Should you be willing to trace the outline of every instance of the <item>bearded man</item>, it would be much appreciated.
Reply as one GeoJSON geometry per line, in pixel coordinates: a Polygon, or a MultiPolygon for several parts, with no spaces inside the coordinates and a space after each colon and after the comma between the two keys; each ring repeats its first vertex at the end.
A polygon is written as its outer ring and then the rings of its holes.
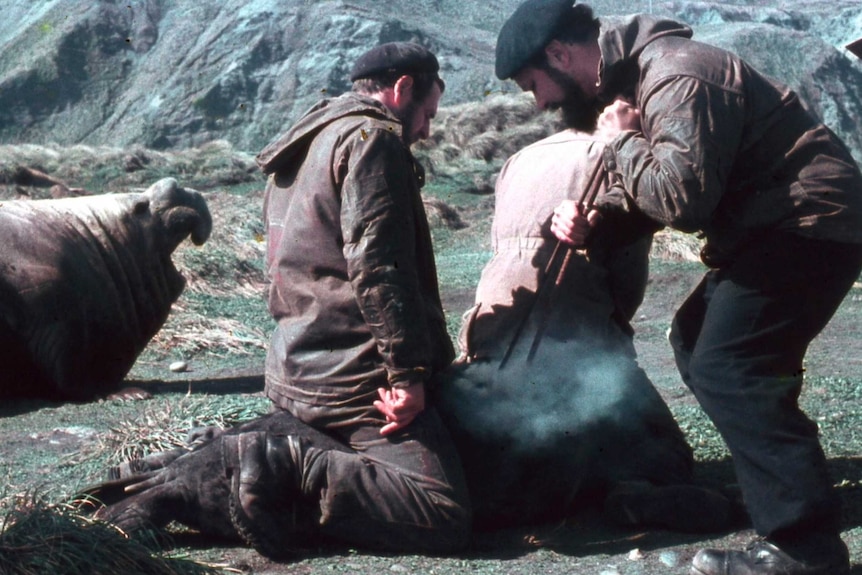
{"type": "Polygon", "coordinates": [[[321,531],[353,543],[398,550],[452,551],[466,544],[471,519],[460,464],[450,439],[433,408],[425,404],[426,384],[454,358],[439,294],[429,229],[420,195],[425,173],[410,152],[411,144],[428,136],[445,85],[438,75],[439,65],[433,53],[413,43],[389,43],[377,47],[358,59],[351,74],[354,92],[318,103],[285,134],[258,155],[259,165],[269,175],[264,206],[267,231],[267,266],[270,279],[269,310],[277,323],[266,361],[266,393],[278,410],[286,410],[312,427],[325,431],[350,448],[349,452],[318,450],[295,437],[283,439],[294,444],[295,485],[305,496],[319,499],[321,531]]]}
{"type": "Polygon", "coordinates": [[[862,270],[862,175],[846,146],[804,106],[792,90],[768,78],[732,53],[691,40],[692,30],[681,24],[644,15],[596,19],[590,7],[570,0],[526,0],[504,24],[497,42],[496,73],[500,79],[511,78],[524,90],[533,93],[539,108],[561,107],[569,121],[588,125],[607,103],[622,95],[635,103],[604,114],[601,130],[616,132],[605,147],[603,161],[621,193],[598,200],[594,211],[583,215],[573,201],[558,206],[551,227],[558,240],[577,246],[602,225],[599,214],[630,210],[671,228],[706,238],[702,261],[711,269],[675,315],[670,336],[681,375],[728,444],[749,515],[760,538],[743,551],[702,550],[693,558],[692,575],[842,575],[849,572],[848,551],[841,538],[841,510],[818,438],[818,427],[798,407],[803,381],[803,359],[809,344],[828,322],[862,270]],[[636,125],[624,119],[638,117],[636,125]]]}
{"type": "Polygon", "coordinates": [[[240,537],[266,556],[280,557],[296,547],[322,539],[366,548],[405,552],[452,552],[467,544],[472,517],[459,457],[434,408],[426,403],[426,386],[454,357],[440,301],[429,229],[420,194],[424,172],[409,150],[412,143],[427,136],[444,88],[435,55],[412,43],[390,43],[377,46],[358,59],[352,71],[353,92],[319,102],[257,157],[262,170],[269,175],[265,198],[270,313],[277,323],[266,359],[266,392],[275,413],[206,440],[191,452],[129,467],[137,475],[92,489],[107,506],[98,515],[128,531],[180,521],[208,533],[240,537]]]}

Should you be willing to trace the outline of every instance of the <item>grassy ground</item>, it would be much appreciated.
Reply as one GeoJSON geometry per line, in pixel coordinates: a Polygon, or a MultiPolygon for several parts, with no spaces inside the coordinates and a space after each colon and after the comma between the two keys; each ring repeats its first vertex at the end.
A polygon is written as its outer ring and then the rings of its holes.
{"type": "MultiPolygon", "coordinates": [[[[128,377],[128,383],[148,390],[153,398],[138,402],[105,401],[83,404],[53,404],[37,401],[0,404],[0,516],[34,497],[61,503],[79,488],[101,479],[106,467],[132,456],[162,449],[181,440],[186,429],[202,425],[230,425],[265,412],[268,403],[261,395],[263,358],[272,323],[266,312],[261,218],[262,184],[259,178],[228,185],[236,176],[227,171],[223,182],[206,188],[215,223],[213,238],[202,248],[183,247],[173,257],[189,281],[167,324],[147,348],[128,377]],[[182,360],[188,365],[187,371],[170,371],[170,364],[182,360]]],[[[524,574],[667,575],[685,574],[694,551],[707,544],[741,547],[751,535],[745,528],[708,538],[659,531],[629,531],[612,528],[591,510],[559,524],[477,535],[467,552],[448,558],[371,554],[349,549],[315,549],[289,563],[274,564],[245,548],[205,541],[181,530],[175,532],[174,551],[217,566],[226,573],[309,573],[524,574]]],[[[846,505],[845,535],[851,547],[855,575],[862,575],[862,471],[859,404],[862,399],[862,287],[856,286],[809,352],[802,404],[819,426],[835,480],[846,505]]],[[[722,442],[678,378],[665,337],[673,311],[704,272],[699,262],[681,261],[678,255],[692,251],[673,238],[660,238],[645,301],[635,320],[640,361],[671,408],[695,450],[701,477],[719,483],[733,483],[732,465],[722,442]]],[[[500,162],[460,158],[456,168],[438,167],[426,190],[438,256],[439,276],[452,335],[457,330],[460,313],[469,305],[480,270],[490,254],[489,233],[493,203],[488,191],[500,162]]],[[[213,170],[225,163],[212,159],[213,170]]],[[[150,164],[170,160],[151,157],[150,164]]]]}
{"type": "MultiPolygon", "coordinates": [[[[262,356],[256,352],[247,354],[191,357],[194,371],[162,378],[173,382],[155,384],[152,380],[153,365],[137,367],[129,382],[153,391],[153,398],[143,402],[107,402],[55,405],[38,402],[7,403],[0,410],[0,433],[5,439],[0,455],[4,488],[0,505],[7,508],[31,492],[59,502],[80,487],[100,479],[106,466],[146,450],[158,450],[182,437],[182,431],[203,424],[229,424],[262,413],[268,404],[258,391],[262,383],[258,373],[262,356]]],[[[266,573],[424,573],[451,574],[468,572],[481,574],[572,573],[605,575],[684,574],[695,550],[705,544],[741,546],[751,534],[743,529],[707,539],[661,531],[625,531],[610,526],[589,511],[559,524],[477,535],[469,551],[449,558],[371,554],[349,549],[317,549],[289,563],[275,564],[244,548],[204,541],[181,531],[176,533],[176,549],[185,556],[241,572],[266,573]]],[[[862,289],[856,288],[809,354],[808,382],[801,402],[819,424],[836,482],[847,506],[845,534],[856,562],[862,563],[862,462],[859,457],[859,404],[862,387],[862,370],[845,365],[859,356],[862,289]]],[[[733,482],[732,471],[723,442],[678,381],[668,361],[664,332],[670,320],[669,311],[702,271],[698,264],[655,261],[652,285],[637,322],[640,359],[669,403],[695,450],[700,474],[711,481],[733,482]]],[[[479,255],[469,250],[461,256],[443,253],[441,275],[465,273],[479,255]]]]}

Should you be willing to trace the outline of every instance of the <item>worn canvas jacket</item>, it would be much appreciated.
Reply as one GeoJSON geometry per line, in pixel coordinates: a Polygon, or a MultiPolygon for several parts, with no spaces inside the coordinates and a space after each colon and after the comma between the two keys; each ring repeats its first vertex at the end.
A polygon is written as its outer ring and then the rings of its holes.
{"type": "MultiPolygon", "coordinates": [[[[531,314],[542,314],[541,306],[551,305],[548,316],[555,330],[570,339],[583,335],[590,339],[608,337],[616,333],[630,332],[629,321],[643,300],[648,274],[648,257],[654,228],[638,227],[627,219],[627,231],[605,229],[602,235],[594,237],[587,252],[572,255],[558,285],[550,292],[547,285],[556,282],[555,269],[548,278],[545,271],[557,243],[550,231],[550,217],[555,207],[564,199],[579,200],[587,189],[590,172],[601,160],[604,142],[590,135],[568,129],[527,146],[508,159],[498,177],[495,192],[495,211],[492,229],[493,256],[483,269],[476,291],[475,304],[465,315],[459,342],[462,359],[500,359],[500,350],[505,348],[517,326],[531,314]],[[536,302],[537,294],[544,284],[541,302],[536,302]]],[[[533,338],[531,323],[522,328],[525,341],[533,338]]],[[[533,317],[530,322],[543,320],[533,317]]]]}
{"type": "Polygon", "coordinates": [[[336,421],[379,420],[372,404],[381,385],[399,385],[425,380],[450,362],[454,354],[446,329],[439,293],[429,230],[420,194],[424,174],[401,138],[401,125],[386,107],[371,98],[352,93],[322,101],[258,156],[260,167],[269,175],[264,206],[267,235],[267,269],[270,281],[269,309],[277,324],[269,349],[266,364],[267,394],[276,404],[324,425],[336,421]]]}
{"type": "Polygon", "coordinates": [[[747,63],[731,53],[690,39],[691,30],[679,23],[643,16],[632,17],[600,20],[600,95],[609,101],[618,94],[633,95],[641,114],[642,132],[625,132],[612,141],[607,166],[621,178],[629,200],[658,223],[688,232],[703,232],[711,248],[730,256],[765,231],[782,230],[814,238],[862,244],[862,176],[847,147],[806,109],[794,92],[752,69],[747,63]]]}

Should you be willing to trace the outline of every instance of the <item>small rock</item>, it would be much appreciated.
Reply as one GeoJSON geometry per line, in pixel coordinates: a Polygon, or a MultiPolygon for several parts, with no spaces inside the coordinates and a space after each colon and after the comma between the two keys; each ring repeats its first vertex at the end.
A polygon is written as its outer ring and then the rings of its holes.
{"type": "Polygon", "coordinates": [[[171,372],[180,373],[188,371],[188,363],[184,361],[177,361],[170,364],[169,369],[171,372]]]}
{"type": "Polygon", "coordinates": [[[675,567],[678,562],[678,554],[673,551],[662,551],[659,555],[659,561],[664,565],[668,567],[675,567]]]}
{"type": "Polygon", "coordinates": [[[644,555],[643,554],[639,549],[636,548],[631,550],[628,554],[628,560],[633,561],[643,559],[644,555]]]}

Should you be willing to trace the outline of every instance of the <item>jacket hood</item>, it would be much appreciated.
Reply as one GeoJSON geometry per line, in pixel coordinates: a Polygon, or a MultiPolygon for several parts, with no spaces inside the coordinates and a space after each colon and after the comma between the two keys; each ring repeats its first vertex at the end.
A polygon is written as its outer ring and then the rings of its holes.
{"type": "Polygon", "coordinates": [[[675,21],[657,18],[647,15],[615,16],[600,19],[600,32],[598,41],[602,58],[599,71],[600,93],[611,98],[620,93],[619,87],[626,85],[630,71],[636,70],[638,57],[645,47],[657,39],[669,36],[691,38],[693,33],[690,27],[675,21]]]}
{"type": "Polygon", "coordinates": [[[320,101],[304,114],[287,132],[265,147],[256,157],[257,164],[266,175],[277,171],[294,157],[304,151],[316,134],[331,123],[347,116],[365,116],[395,123],[400,133],[400,121],[386,106],[373,98],[350,92],[337,97],[320,101]]]}

